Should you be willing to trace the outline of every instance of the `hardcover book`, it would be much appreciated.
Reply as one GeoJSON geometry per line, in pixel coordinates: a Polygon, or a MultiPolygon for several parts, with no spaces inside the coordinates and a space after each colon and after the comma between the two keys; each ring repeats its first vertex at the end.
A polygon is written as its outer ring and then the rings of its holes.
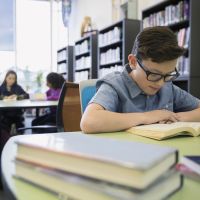
{"type": "Polygon", "coordinates": [[[91,199],[100,200],[134,200],[132,199],[143,200],[147,199],[150,200],[163,199],[167,197],[182,187],[182,178],[179,173],[174,170],[170,170],[163,174],[163,175],[147,188],[143,190],[138,190],[131,187],[122,186],[115,184],[110,183],[96,179],[69,173],[44,166],[35,165],[31,163],[16,160],[16,172],[15,179],[17,179],[26,182],[29,184],[35,185],[46,190],[51,191],[59,196],[69,196],[74,199],[87,200],[91,199]]]}
{"type": "Polygon", "coordinates": [[[136,142],[117,140],[88,135],[81,133],[57,133],[55,134],[29,135],[16,141],[18,145],[17,155],[17,159],[47,166],[61,170],[110,182],[122,185],[133,187],[140,189],[146,188],[148,186],[164,173],[176,164],[178,155],[177,150],[174,148],[136,142]]]}
{"type": "Polygon", "coordinates": [[[200,175],[200,156],[198,155],[194,156],[196,155],[191,156],[193,155],[189,156],[190,155],[186,156],[185,156],[181,158],[181,163],[188,167],[188,168],[192,170],[199,175],[200,175]]]}

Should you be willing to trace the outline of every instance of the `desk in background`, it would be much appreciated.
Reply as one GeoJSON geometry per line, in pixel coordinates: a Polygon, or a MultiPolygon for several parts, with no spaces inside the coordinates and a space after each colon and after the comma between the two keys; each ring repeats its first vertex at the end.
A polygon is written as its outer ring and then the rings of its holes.
{"type": "Polygon", "coordinates": [[[16,109],[21,108],[19,109],[34,108],[38,108],[53,107],[57,106],[58,102],[59,101],[32,101],[28,99],[24,100],[18,100],[8,101],[0,100],[0,110],[7,109],[11,109],[15,108],[16,109]]]}
{"type": "Polygon", "coordinates": [[[26,100],[14,100],[8,101],[0,100],[0,110],[17,109],[22,109],[35,108],[36,110],[36,116],[37,118],[39,114],[38,110],[39,108],[56,107],[58,105],[58,101],[32,101],[28,99],[24,99],[26,100]]]}
{"type": "MultiPolygon", "coordinates": [[[[118,132],[114,133],[92,134],[98,137],[114,138],[117,139],[122,140],[137,141],[146,143],[157,144],[165,146],[176,147],[179,151],[179,157],[181,157],[185,155],[200,155],[200,137],[177,137],[162,141],[157,141],[150,139],[138,136],[136,136],[132,134],[124,132],[118,132]]],[[[16,154],[17,146],[18,145],[14,144],[16,139],[20,137],[30,137],[27,135],[23,135],[21,136],[17,136],[13,137],[8,141],[3,150],[2,157],[2,172],[6,189],[9,193],[10,199],[15,199],[11,196],[15,196],[15,187],[12,181],[12,176],[15,172],[15,168],[13,160],[16,154]],[[13,195],[10,194],[12,193],[13,195]]],[[[200,195],[200,183],[187,178],[185,178],[183,188],[168,199],[173,200],[194,200],[199,199],[200,195]]],[[[75,131],[74,134],[76,133],[75,131]]]]}

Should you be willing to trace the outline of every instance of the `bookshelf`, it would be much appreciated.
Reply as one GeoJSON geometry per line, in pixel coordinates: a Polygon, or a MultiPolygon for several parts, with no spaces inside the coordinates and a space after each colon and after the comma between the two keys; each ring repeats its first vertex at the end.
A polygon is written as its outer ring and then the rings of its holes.
{"type": "Polygon", "coordinates": [[[199,24],[200,14],[199,10],[200,6],[200,1],[192,0],[166,0],[159,3],[142,11],[142,22],[143,28],[151,26],[155,26],[159,25],[163,26],[167,26],[176,33],[179,45],[184,47],[186,49],[186,53],[179,59],[177,67],[181,75],[178,79],[174,81],[174,84],[189,92],[193,95],[200,98],[200,91],[197,86],[200,84],[200,77],[199,58],[198,60],[200,49],[199,39],[200,31],[199,24]]]}
{"type": "Polygon", "coordinates": [[[63,75],[64,76],[66,80],[71,81],[73,81],[73,46],[68,46],[58,50],[57,53],[57,71],[58,73],[63,75]]]}
{"type": "Polygon", "coordinates": [[[102,29],[99,31],[98,40],[98,45],[99,43],[98,50],[98,70],[99,74],[98,75],[99,78],[111,72],[116,70],[121,71],[123,67],[128,61],[128,56],[131,52],[136,35],[139,33],[140,29],[140,20],[124,19],[122,20],[102,29]]]}
{"type": "Polygon", "coordinates": [[[93,79],[97,78],[97,47],[98,43],[97,39],[98,37],[98,33],[95,32],[95,34],[92,34],[88,36],[86,36],[75,42],[74,55],[74,82],[79,82],[82,80],[93,79]]]}

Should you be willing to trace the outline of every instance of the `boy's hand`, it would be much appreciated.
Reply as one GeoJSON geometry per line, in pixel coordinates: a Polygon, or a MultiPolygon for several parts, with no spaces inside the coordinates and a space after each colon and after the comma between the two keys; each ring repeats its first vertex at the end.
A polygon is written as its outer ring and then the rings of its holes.
{"type": "Polygon", "coordinates": [[[171,123],[175,122],[180,121],[180,117],[175,113],[167,110],[156,110],[148,112],[145,113],[147,118],[145,124],[160,123],[171,123]]]}

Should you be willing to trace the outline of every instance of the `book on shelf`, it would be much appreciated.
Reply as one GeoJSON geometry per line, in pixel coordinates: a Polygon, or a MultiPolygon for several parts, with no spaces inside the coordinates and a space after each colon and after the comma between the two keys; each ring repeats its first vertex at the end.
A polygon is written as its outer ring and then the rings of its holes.
{"type": "Polygon", "coordinates": [[[34,165],[36,164],[16,160],[16,172],[15,179],[21,180],[53,192],[59,195],[56,196],[69,196],[75,199],[86,200],[90,199],[101,200],[132,200],[136,199],[141,200],[149,199],[147,200],[163,199],[174,193],[176,191],[182,187],[183,180],[179,173],[174,170],[170,170],[166,173],[163,174],[163,175],[147,188],[143,190],[138,190],[132,187],[123,186],[106,182],[100,180],[69,173],[44,166],[34,165]]]}
{"type": "Polygon", "coordinates": [[[176,32],[177,36],[177,38],[179,46],[186,48],[190,47],[189,46],[190,34],[190,27],[186,27],[188,28],[183,28],[178,30],[178,32],[176,32]]]}
{"type": "Polygon", "coordinates": [[[126,130],[128,132],[133,134],[142,136],[153,139],[160,140],[169,138],[174,137],[180,135],[197,136],[199,136],[200,134],[200,122],[174,122],[176,123],[166,124],[161,124],[157,123],[157,124],[144,125],[136,126],[126,130]]]}
{"type": "MultiPolygon", "coordinates": [[[[153,12],[147,16],[143,17],[143,28],[151,26],[166,26],[175,24],[180,22],[189,20],[189,14],[190,16],[189,9],[189,2],[187,1],[181,1],[174,5],[169,5],[164,7],[157,12],[153,12]]],[[[143,13],[145,12],[144,10],[143,13]]]]}
{"type": "Polygon", "coordinates": [[[143,189],[147,187],[163,174],[177,163],[178,153],[176,149],[169,147],[163,147],[158,145],[146,144],[137,142],[123,141],[105,138],[102,138],[95,136],[86,135],[82,133],[57,133],[55,134],[31,135],[28,137],[21,138],[16,141],[18,146],[17,155],[17,159],[47,166],[61,170],[109,182],[126,186],[134,187],[139,189],[143,189]]]}
{"type": "Polygon", "coordinates": [[[185,156],[181,158],[181,163],[183,164],[192,170],[200,176],[200,155],[192,156],[192,155],[190,156],[185,156]]]}

